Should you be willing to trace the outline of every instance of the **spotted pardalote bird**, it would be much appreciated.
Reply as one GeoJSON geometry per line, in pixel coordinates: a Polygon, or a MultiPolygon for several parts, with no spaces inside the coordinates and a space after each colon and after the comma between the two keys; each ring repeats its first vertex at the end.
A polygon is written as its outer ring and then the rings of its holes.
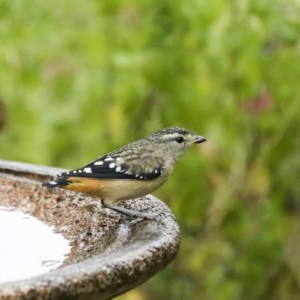
{"type": "Polygon", "coordinates": [[[158,131],[140,140],[130,143],[95,160],[83,167],[75,170],[58,174],[55,180],[43,183],[48,188],[55,188],[57,187],[83,193],[100,198],[103,206],[123,214],[139,217],[150,218],[150,215],[133,211],[114,205],[118,200],[126,200],[144,196],[152,192],[164,184],[167,180],[172,172],[177,161],[192,145],[206,141],[204,137],[198,135],[186,129],[178,127],[169,127],[158,131]]]}

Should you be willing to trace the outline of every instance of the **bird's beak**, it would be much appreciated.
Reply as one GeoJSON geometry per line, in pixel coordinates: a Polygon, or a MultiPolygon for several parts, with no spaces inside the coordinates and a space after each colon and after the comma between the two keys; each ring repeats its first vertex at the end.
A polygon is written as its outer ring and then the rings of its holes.
{"type": "Polygon", "coordinates": [[[197,136],[194,142],[192,143],[202,143],[206,141],[206,139],[202,136],[197,136]]]}

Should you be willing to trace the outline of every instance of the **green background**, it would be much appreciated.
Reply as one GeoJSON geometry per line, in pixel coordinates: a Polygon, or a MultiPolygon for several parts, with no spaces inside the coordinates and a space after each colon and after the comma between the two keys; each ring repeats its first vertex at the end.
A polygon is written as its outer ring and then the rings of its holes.
{"type": "Polygon", "coordinates": [[[156,299],[217,299],[300,299],[300,154],[300,2],[296,0],[171,0],[154,1],[146,0],[90,0],[39,1],[35,0],[0,0],[0,158],[71,169],[79,167],[107,152],[167,126],[183,126],[206,137],[208,141],[189,151],[179,163],[168,183],[154,194],[167,203],[177,217],[182,233],[182,243],[178,255],[173,263],[142,286],[120,297],[125,300],[156,299]]]}

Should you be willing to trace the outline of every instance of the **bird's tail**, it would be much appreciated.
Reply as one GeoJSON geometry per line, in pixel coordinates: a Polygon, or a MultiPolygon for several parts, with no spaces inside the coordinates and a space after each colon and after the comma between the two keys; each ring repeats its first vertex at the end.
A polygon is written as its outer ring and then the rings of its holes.
{"type": "Polygon", "coordinates": [[[59,177],[54,180],[42,183],[42,186],[44,186],[48,188],[51,188],[62,187],[66,186],[70,184],[70,180],[69,182],[68,177],[59,177]]]}

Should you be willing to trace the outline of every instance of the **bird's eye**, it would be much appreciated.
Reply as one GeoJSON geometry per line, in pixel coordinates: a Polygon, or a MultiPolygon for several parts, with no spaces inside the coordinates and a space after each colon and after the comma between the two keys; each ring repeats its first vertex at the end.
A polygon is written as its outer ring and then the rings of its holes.
{"type": "Polygon", "coordinates": [[[176,140],[176,142],[181,143],[185,140],[184,139],[183,137],[178,137],[174,140],[176,140]]]}

